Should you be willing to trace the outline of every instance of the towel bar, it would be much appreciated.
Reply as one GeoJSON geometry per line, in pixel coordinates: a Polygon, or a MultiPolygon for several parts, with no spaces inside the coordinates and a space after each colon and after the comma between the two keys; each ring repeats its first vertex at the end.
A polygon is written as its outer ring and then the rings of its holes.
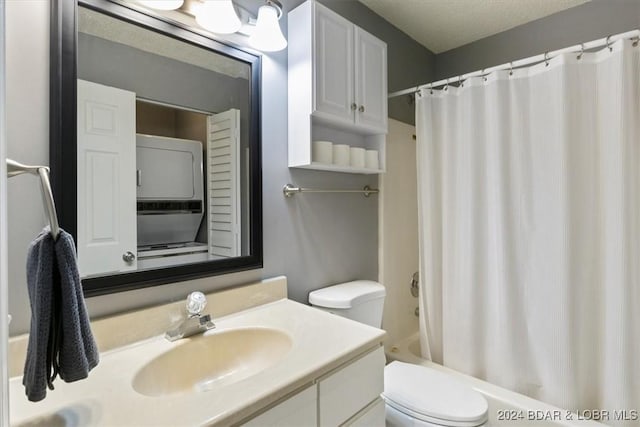
{"type": "Polygon", "coordinates": [[[362,193],[365,197],[369,197],[372,194],[379,194],[379,189],[372,188],[367,185],[361,190],[354,190],[332,189],[320,189],[306,188],[296,187],[291,184],[286,184],[283,188],[283,194],[288,198],[298,193],[302,193],[306,192],[313,193],[362,193]]]}
{"type": "Polygon", "coordinates": [[[43,201],[47,211],[51,234],[55,240],[59,236],[60,230],[56,212],[55,204],[49,178],[49,168],[45,166],[35,166],[25,165],[10,159],[6,159],[8,177],[13,177],[25,173],[39,176],[41,181],[43,201]]]}

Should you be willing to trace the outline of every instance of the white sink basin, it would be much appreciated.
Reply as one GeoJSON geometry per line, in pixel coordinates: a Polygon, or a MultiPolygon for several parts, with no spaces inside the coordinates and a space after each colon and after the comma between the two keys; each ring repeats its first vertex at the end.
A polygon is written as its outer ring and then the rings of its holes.
{"type": "Polygon", "coordinates": [[[292,346],[292,339],[285,333],[276,329],[252,327],[227,330],[183,340],[178,346],[154,358],[136,373],[131,386],[139,393],[151,397],[171,395],[191,391],[207,391],[248,378],[274,365],[288,353],[292,346]]]}

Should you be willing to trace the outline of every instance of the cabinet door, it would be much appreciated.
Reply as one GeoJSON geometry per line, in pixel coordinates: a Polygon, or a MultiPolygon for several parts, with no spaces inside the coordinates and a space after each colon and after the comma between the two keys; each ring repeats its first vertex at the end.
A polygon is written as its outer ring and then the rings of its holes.
{"type": "Polygon", "coordinates": [[[384,388],[384,373],[385,357],[383,348],[379,348],[359,359],[319,382],[319,422],[321,426],[339,426],[373,402],[378,399],[384,388]]]}
{"type": "Polygon", "coordinates": [[[386,44],[374,36],[357,27],[355,31],[356,45],[355,78],[357,111],[355,118],[356,124],[363,128],[383,133],[387,133],[387,69],[386,44]]]}
{"type": "Polygon", "coordinates": [[[318,425],[317,420],[317,388],[315,385],[308,388],[249,421],[243,424],[243,427],[269,427],[273,426],[284,427],[314,427],[318,425]]]}
{"type": "Polygon", "coordinates": [[[78,79],[77,86],[77,231],[79,269],[81,277],[110,272],[133,270],[137,268],[135,258],[126,262],[122,255],[130,251],[135,256],[137,249],[136,200],[136,172],[135,93],[78,79]]]}
{"type": "Polygon", "coordinates": [[[355,417],[346,422],[345,425],[349,427],[385,427],[385,406],[384,402],[380,397],[371,404],[355,417]]]}
{"type": "Polygon", "coordinates": [[[354,112],[352,108],[354,101],[353,73],[354,69],[353,43],[354,37],[354,25],[345,19],[321,5],[316,3],[316,11],[315,74],[316,78],[315,93],[315,108],[314,115],[333,121],[345,123],[353,123],[354,112]]]}

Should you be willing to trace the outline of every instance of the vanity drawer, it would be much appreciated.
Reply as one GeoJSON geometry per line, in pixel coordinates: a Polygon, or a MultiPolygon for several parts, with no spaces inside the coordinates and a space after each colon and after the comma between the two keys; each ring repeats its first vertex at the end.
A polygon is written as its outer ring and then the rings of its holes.
{"type": "Polygon", "coordinates": [[[247,422],[242,426],[253,427],[265,427],[274,426],[285,427],[289,426],[294,427],[318,426],[317,417],[317,387],[313,385],[277,405],[247,422]]]}
{"type": "Polygon", "coordinates": [[[380,348],[364,356],[329,376],[319,381],[319,426],[337,426],[345,422],[379,397],[383,391],[385,358],[383,348],[380,348]]]}

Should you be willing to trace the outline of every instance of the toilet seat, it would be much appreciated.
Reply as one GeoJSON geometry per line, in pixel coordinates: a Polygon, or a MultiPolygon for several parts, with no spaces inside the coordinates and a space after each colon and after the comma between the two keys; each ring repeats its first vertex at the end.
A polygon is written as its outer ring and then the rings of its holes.
{"type": "Polygon", "coordinates": [[[385,367],[385,385],[382,397],[389,406],[413,418],[439,425],[453,427],[475,427],[480,426],[488,420],[488,403],[482,394],[459,382],[450,376],[429,367],[394,361],[385,367]]]}

